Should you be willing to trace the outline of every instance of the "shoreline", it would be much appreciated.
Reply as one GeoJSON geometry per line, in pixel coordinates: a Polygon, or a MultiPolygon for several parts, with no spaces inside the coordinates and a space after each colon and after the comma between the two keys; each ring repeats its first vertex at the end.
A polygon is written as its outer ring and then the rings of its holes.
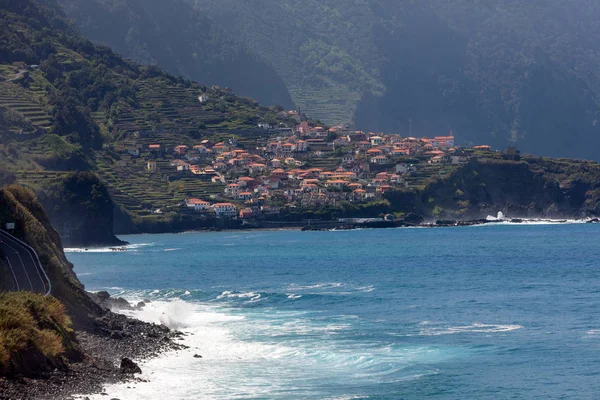
{"type": "MultiPolygon", "coordinates": [[[[66,362],[66,368],[47,372],[36,378],[17,377],[13,378],[0,378],[0,399],[5,400],[19,399],[40,400],[86,399],[90,395],[103,394],[105,386],[110,384],[145,381],[144,375],[133,370],[137,364],[186,347],[176,342],[183,334],[165,326],[147,322],[121,314],[117,305],[133,309],[131,305],[122,299],[111,299],[114,311],[109,310],[102,316],[94,319],[94,327],[87,330],[76,330],[76,337],[86,357],[80,362],[66,362]],[[125,358],[133,361],[130,367],[123,368],[125,358]]],[[[97,294],[91,293],[92,298],[97,299],[97,294]]],[[[98,302],[104,306],[109,304],[98,302]]]]}
{"type": "MultiPolygon", "coordinates": [[[[441,220],[429,223],[412,224],[399,221],[388,221],[396,225],[390,226],[372,226],[365,224],[349,224],[341,222],[325,222],[322,224],[327,224],[343,226],[352,225],[352,229],[346,230],[363,229],[415,228],[433,228],[456,227],[487,225],[496,225],[505,224],[516,225],[551,224],[555,225],[572,224],[600,223],[600,220],[596,218],[578,219],[566,218],[516,218],[501,220],[484,219],[472,220],[441,220]]],[[[269,227],[265,228],[255,227],[247,229],[220,229],[216,230],[206,229],[196,229],[180,231],[164,232],[148,232],[136,233],[116,234],[117,237],[130,236],[136,236],[171,234],[175,235],[182,234],[209,234],[223,232],[227,233],[234,232],[260,232],[283,231],[321,231],[336,230],[335,227],[319,229],[304,229],[312,225],[303,225],[305,226],[283,227],[273,228],[269,227]]],[[[128,245],[120,246],[107,246],[101,245],[86,247],[92,249],[118,247],[125,247],[128,245]]],[[[66,249],[82,249],[85,247],[68,247],[66,249]]]]}

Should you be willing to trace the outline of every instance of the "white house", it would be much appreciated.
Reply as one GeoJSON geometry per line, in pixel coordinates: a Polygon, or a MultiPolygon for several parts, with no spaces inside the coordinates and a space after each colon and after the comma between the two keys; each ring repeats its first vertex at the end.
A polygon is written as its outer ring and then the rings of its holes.
{"type": "Polygon", "coordinates": [[[383,144],[384,143],[384,139],[382,137],[378,136],[374,136],[370,138],[371,146],[379,146],[383,144]]]}
{"type": "Polygon", "coordinates": [[[199,211],[206,210],[210,208],[210,203],[197,198],[188,198],[190,199],[186,199],[186,205],[188,208],[192,208],[197,211],[199,211]]]}
{"type": "Polygon", "coordinates": [[[216,215],[218,218],[227,217],[235,217],[237,214],[237,210],[236,206],[231,203],[217,203],[213,205],[213,209],[215,210],[216,215]]]}
{"type": "Polygon", "coordinates": [[[374,164],[386,164],[388,163],[388,159],[386,156],[378,155],[379,156],[372,157],[370,161],[374,164]]]}

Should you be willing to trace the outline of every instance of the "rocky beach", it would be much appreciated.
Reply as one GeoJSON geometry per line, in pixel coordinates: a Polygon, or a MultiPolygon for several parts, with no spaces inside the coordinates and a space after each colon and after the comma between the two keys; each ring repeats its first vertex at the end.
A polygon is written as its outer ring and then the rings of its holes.
{"type": "MultiPolygon", "coordinates": [[[[34,377],[17,376],[0,378],[0,400],[49,400],[72,399],[74,395],[84,399],[86,394],[101,393],[103,385],[112,383],[144,380],[138,376],[142,372],[137,365],[139,361],[157,356],[166,351],[178,350],[185,347],[175,342],[184,334],[169,329],[163,325],[151,324],[127,317],[105,308],[105,314],[93,320],[93,325],[90,329],[77,331],[76,338],[85,356],[81,360],[65,362],[61,368],[42,370],[34,377]]],[[[120,308],[134,308],[122,299],[117,299],[90,293],[91,298],[98,299],[103,307],[109,306],[116,311],[120,308]]]]}

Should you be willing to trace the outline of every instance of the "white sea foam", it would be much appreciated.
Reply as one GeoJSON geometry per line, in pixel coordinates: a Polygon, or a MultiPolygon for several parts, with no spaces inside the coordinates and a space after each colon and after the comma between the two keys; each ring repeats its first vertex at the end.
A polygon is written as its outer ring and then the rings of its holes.
{"type": "MultiPolygon", "coordinates": [[[[410,348],[378,347],[358,345],[354,346],[344,341],[320,340],[324,335],[331,336],[350,328],[349,316],[335,319],[323,318],[316,321],[304,312],[292,311],[267,312],[254,309],[250,314],[239,315],[239,310],[225,308],[220,305],[185,302],[177,299],[169,301],[154,301],[139,311],[129,311],[128,315],[181,330],[185,335],[180,343],[185,344],[189,349],[170,352],[160,357],[139,362],[143,381],[109,385],[103,389],[108,396],[99,394],[88,397],[94,400],[117,398],[132,400],[151,399],[193,399],[268,398],[286,399],[294,397],[327,398],[351,399],[356,397],[352,388],[364,383],[393,382],[418,378],[423,375],[436,374],[434,366],[406,373],[407,366],[420,362],[424,365],[453,356],[441,350],[422,346],[410,348]],[[322,386],[333,381],[347,392],[334,397],[322,386]],[[194,358],[197,353],[203,358],[194,358]]],[[[226,296],[241,295],[252,298],[250,293],[224,292],[226,296]]]]}
{"type": "Polygon", "coordinates": [[[311,285],[300,285],[292,284],[288,286],[287,290],[308,290],[312,289],[333,288],[337,288],[345,286],[345,284],[344,283],[334,282],[326,282],[324,283],[319,283],[311,285]]]}
{"type": "Polygon", "coordinates": [[[424,327],[420,331],[420,335],[427,336],[432,336],[467,333],[497,333],[513,331],[524,328],[520,325],[500,325],[492,324],[474,323],[470,325],[461,326],[441,327],[431,326],[427,320],[419,324],[424,327]]]}
{"type": "MultiPolygon", "coordinates": [[[[503,225],[544,225],[567,224],[580,224],[585,223],[589,220],[579,219],[562,219],[540,218],[515,218],[507,217],[500,211],[497,216],[488,215],[485,220],[492,222],[496,222],[491,226],[500,224],[503,225]]],[[[489,226],[489,224],[481,224],[479,225],[472,225],[475,226],[489,226]]]]}
{"type": "Polygon", "coordinates": [[[140,243],[138,244],[132,244],[120,246],[104,247],[75,248],[64,248],[64,253],[115,253],[115,254],[124,252],[119,250],[122,249],[128,252],[138,252],[141,248],[154,245],[154,243],[140,243]]]}
{"type": "Polygon", "coordinates": [[[240,293],[232,291],[223,291],[223,292],[215,298],[220,299],[218,300],[225,299],[257,299],[261,298],[261,294],[260,293],[250,292],[244,292],[240,293]]]}

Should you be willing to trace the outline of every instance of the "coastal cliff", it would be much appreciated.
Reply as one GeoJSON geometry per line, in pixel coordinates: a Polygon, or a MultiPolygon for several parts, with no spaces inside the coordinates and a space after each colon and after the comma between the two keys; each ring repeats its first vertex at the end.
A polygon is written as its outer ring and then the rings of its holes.
{"type": "MultiPolygon", "coordinates": [[[[0,188],[0,224],[11,222],[15,224],[14,235],[27,243],[36,251],[52,286],[51,293],[48,297],[24,291],[0,294],[0,399],[43,399],[64,398],[73,393],[89,393],[100,389],[104,383],[123,380],[141,371],[130,359],[152,356],[163,350],[179,348],[172,340],[176,333],[161,325],[148,324],[110,311],[119,307],[132,308],[124,299],[112,300],[107,293],[94,294],[86,292],[73,270],[73,266],[65,256],[59,235],[32,191],[16,185],[10,185],[0,188]]],[[[10,277],[5,273],[6,265],[0,264],[1,278],[10,277]]]]}
{"type": "Polygon", "coordinates": [[[488,159],[473,159],[448,176],[441,177],[419,191],[396,191],[388,193],[386,197],[390,204],[389,212],[416,213],[427,219],[446,218],[462,220],[484,218],[490,215],[495,215],[500,211],[515,218],[586,218],[600,215],[600,169],[597,163],[575,160],[553,159],[527,156],[520,160],[488,159]]]}
{"type": "Polygon", "coordinates": [[[35,249],[45,270],[52,284],[52,295],[64,304],[76,327],[85,327],[90,326],[91,317],[101,315],[103,310],[94,302],[88,296],[73,270],[73,266],[66,258],[62,248],[62,243],[58,233],[52,226],[42,206],[37,200],[33,192],[17,185],[10,185],[0,189],[0,223],[13,222],[15,226],[14,235],[27,243],[35,249]]]}
{"type": "Polygon", "coordinates": [[[70,247],[115,246],[125,244],[113,234],[114,218],[113,213],[115,206],[105,185],[100,181],[96,175],[90,172],[75,172],[51,184],[39,193],[40,201],[43,205],[53,226],[58,232],[64,245],[70,247]]]}

